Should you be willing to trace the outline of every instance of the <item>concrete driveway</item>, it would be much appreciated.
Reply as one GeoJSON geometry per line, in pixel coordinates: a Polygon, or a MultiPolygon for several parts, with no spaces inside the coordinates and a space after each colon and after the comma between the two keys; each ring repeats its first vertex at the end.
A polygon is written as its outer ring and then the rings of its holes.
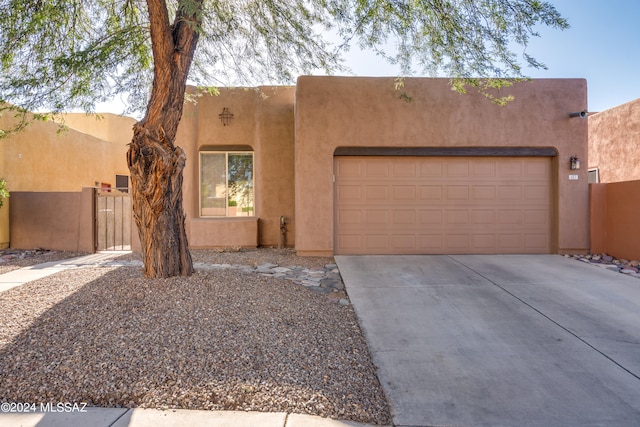
{"type": "Polygon", "coordinates": [[[379,378],[390,400],[395,426],[640,426],[640,280],[557,255],[525,256],[443,255],[439,256],[336,256],[337,263],[379,371],[379,378]]]}

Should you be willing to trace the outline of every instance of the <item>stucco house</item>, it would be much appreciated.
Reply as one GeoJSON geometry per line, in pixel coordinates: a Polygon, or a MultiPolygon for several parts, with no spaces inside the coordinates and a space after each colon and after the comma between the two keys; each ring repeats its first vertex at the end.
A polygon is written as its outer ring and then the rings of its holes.
{"type": "Polygon", "coordinates": [[[186,108],[177,140],[191,160],[185,170],[185,205],[190,246],[197,247],[216,245],[277,245],[281,236],[280,217],[286,220],[286,242],[303,255],[415,253],[548,253],[589,251],[587,169],[570,170],[570,158],[587,159],[587,120],[572,118],[570,113],[587,110],[587,87],[584,79],[547,79],[520,83],[510,89],[516,99],[503,108],[493,104],[480,94],[461,95],[451,90],[448,79],[406,78],[404,90],[412,99],[407,102],[395,88],[393,78],[323,77],[301,76],[295,87],[263,87],[256,89],[222,89],[220,96],[205,96],[186,108]],[[251,194],[241,202],[237,197],[238,183],[251,194]],[[246,170],[249,161],[254,170],[246,170]]]}
{"type": "Polygon", "coordinates": [[[300,76],[295,87],[222,88],[219,95],[200,95],[195,103],[186,103],[176,142],[188,154],[184,177],[184,205],[190,247],[292,245],[300,255],[474,253],[540,253],[587,252],[589,248],[589,193],[586,167],[571,169],[570,158],[587,161],[587,121],[570,115],[587,109],[587,85],[584,79],[543,79],[520,83],[509,89],[516,99],[503,107],[491,103],[480,93],[459,94],[451,90],[449,79],[407,78],[403,90],[412,99],[408,100],[396,90],[393,78],[300,76]]]}

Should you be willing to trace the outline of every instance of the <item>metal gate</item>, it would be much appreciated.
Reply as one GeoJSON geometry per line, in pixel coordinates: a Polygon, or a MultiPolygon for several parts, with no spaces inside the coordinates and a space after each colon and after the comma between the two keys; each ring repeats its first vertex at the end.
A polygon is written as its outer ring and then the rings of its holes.
{"type": "Polygon", "coordinates": [[[131,250],[132,211],[132,204],[131,195],[113,188],[107,190],[101,189],[96,189],[95,241],[96,251],[127,251],[131,250]]]}

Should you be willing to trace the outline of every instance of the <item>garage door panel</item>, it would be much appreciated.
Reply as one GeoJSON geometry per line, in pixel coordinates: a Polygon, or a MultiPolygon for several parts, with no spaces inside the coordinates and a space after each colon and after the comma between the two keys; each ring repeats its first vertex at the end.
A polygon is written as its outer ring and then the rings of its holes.
{"type": "Polygon", "coordinates": [[[524,245],[524,239],[522,234],[518,233],[519,234],[497,234],[497,245],[500,250],[506,253],[516,250],[520,250],[524,245]]]}
{"type": "Polygon", "coordinates": [[[471,168],[472,166],[471,172],[473,177],[484,178],[492,178],[496,176],[496,171],[495,162],[492,160],[478,160],[471,163],[471,168]]]}
{"type": "Polygon", "coordinates": [[[365,200],[368,202],[381,202],[386,203],[389,199],[389,187],[386,185],[367,185],[365,188],[365,200]]]}
{"type": "Polygon", "coordinates": [[[391,247],[393,250],[402,252],[407,251],[411,252],[415,250],[416,246],[416,236],[413,234],[395,234],[391,236],[390,235],[391,247]]]}
{"type": "Polygon", "coordinates": [[[469,223],[469,215],[468,211],[464,210],[445,210],[445,223],[447,224],[460,226],[461,225],[465,225],[469,223]]]}
{"type": "Polygon", "coordinates": [[[390,246],[389,241],[389,235],[367,235],[364,240],[366,243],[366,248],[371,251],[380,250],[385,250],[390,246]]]}
{"type": "Polygon", "coordinates": [[[336,167],[336,174],[340,176],[344,179],[351,177],[359,177],[363,176],[362,169],[364,163],[362,159],[354,158],[342,158],[338,165],[336,167]]]}
{"type": "Polygon", "coordinates": [[[454,200],[458,202],[461,201],[469,201],[469,187],[465,185],[452,185],[446,187],[446,201],[450,201],[454,200]]]}
{"type": "Polygon", "coordinates": [[[550,174],[550,168],[551,164],[548,160],[547,162],[526,162],[525,165],[526,175],[525,173],[525,178],[529,179],[533,179],[537,178],[546,179],[550,174]]]}
{"type": "Polygon", "coordinates": [[[448,234],[444,236],[445,246],[446,253],[458,253],[461,251],[465,251],[469,246],[469,234],[448,234]]]}
{"type": "Polygon", "coordinates": [[[413,177],[417,176],[417,170],[418,166],[416,162],[409,164],[403,161],[392,161],[393,175],[395,177],[413,177]]]}
{"type": "Polygon", "coordinates": [[[390,161],[385,159],[369,159],[365,164],[365,176],[373,178],[385,177],[389,177],[390,161]]]}
{"type": "Polygon", "coordinates": [[[392,214],[392,224],[398,226],[408,226],[412,228],[416,227],[416,212],[413,210],[395,210],[392,214]]]}
{"type": "Polygon", "coordinates": [[[446,176],[451,177],[469,177],[469,162],[466,160],[460,160],[456,159],[450,161],[445,164],[446,176]]]}
{"type": "Polygon", "coordinates": [[[420,177],[431,177],[431,178],[443,176],[443,164],[437,159],[433,158],[425,159],[418,160],[418,168],[420,177]]]}
{"type": "Polygon", "coordinates": [[[507,201],[511,203],[523,200],[522,199],[523,193],[522,187],[518,185],[499,185],[497,188],[498,197],[496,198],[500,201],[507,201]]]}
{"type": "Polygon", "coordinates": [[[525,247],[531,251],[535,253],[545,253],[546,249],[548,246],[548,236],[543,234],[525,234],[525,247]]]}
{"type": "Polygon", "coordinates": [[[549,253],[551,226],[551,158],[531,158],[363,157],[336,157],[336,254],[381,253],[549,253]]]}
{"type": "Polygon", "coordinates": [[[515,225],[519,225],[523,223],[522,213],[522,209],[501,209],[497,211],[498,217],[498,224],[504,226],[515,225]]]}
{"type": "Polygon", "coordinates": [[[497,164],[497,176],[503,178],[518,178],[523,176],[523,167],[522,162],[518,159],[517,161],[505,162],[501,162],[497,164]]]}
{"type": "Polygon", "coordinates": [[[389,223],[388,212],[387,210],[366,210],[365,213],[365,226],[385,226],[389,223]]]}
{"type": "Polygon", "coordinates": [[[545,203],[549,198],[549,190],[547,186],[537,185],[525,185],[524,188],[524,194],[525,200],[530,201],[537,203],[545,203]]]}
{"type": "Polygon", "coordinates": [[[493,210],[477,210],[475,209],[471,211],[470,220],[471,224],[486,225],[496,225],[496,212],[493,210]]]}
{"type": "Polygon", "coordinates": [[[352,235],[344,234],[337,237],[337,243],[340,248],[345,251],[351,251],[349,250],[357,251],[362,250],[362,237],[359,235],[352,235]]]}
{"type": "Polygon", "coordinates": [[[442,210],[418,210],[419,225],[441,225],[443,221],[442,220],[442,210]]]}
{"type": "Polygon", "coordinates": [[[344,227],[349,225],[353,226],[362,225],[362,212],[359,210],[352,210],[340,209],[337,214],[337,222],[338,226],[344,227]]]}
{"type": "Polygon", "coordinates": [[[336,191],[337,197],[337,201],[340,205],[351,204],[359,205],[364,198],[363,197],[362,186],[356,185],[338,185],[336,191]]]}
{"type": "Polygon", "coordinates": [[[474,202],[496,200],[496,189],[495,185],[471,185],[470,200],[474,202]]]}
{"type": "Polygon", "coordinates": [[[524,211],[524,223],[534,225],[549,225],[549,216],[547,210],[535,210],[531,209],[524,211]]]}
{"type": "Polygon", "coordinates": [[[438,185],[422,185],[418,187],[419,189],[418,193],[419,195],[419,201],[428,201],[441,200],[443,191],[442,186],[438,185]]]}
{"type": "Polygon", "coordinates": [[[417,237],[417,253],[432,253],[435,251],[441,250],[443,246],[443,238],[442,234],[419,234],[417,237]]]}
{"type": "Polygon", "coordinates": [[[415,201],[416,197],[416,185],[394,185],[392,188],[392,200],[397,201],[395,202],[407,201],[411,202],[415,201]]]}
{"type": "Polygon", "coordinates": [[[493,251],[495,247],[496,243],[496,236],[493,234],[472,234],[471,237],[471,245],[476,253],[482,252],[484,253],[493,251]]]}

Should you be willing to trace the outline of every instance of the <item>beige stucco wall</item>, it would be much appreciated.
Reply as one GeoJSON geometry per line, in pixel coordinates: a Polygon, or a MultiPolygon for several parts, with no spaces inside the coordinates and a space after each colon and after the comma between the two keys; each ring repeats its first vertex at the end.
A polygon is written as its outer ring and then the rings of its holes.
{"type": "MultiPolygon", "coordinates": [[[[115,187],[115,174],[129,175],[126,163],[126,145],[131,139],[105,140],[71,128],[60,133],[57,123],[36,121],[29,125],[25,130],[2,141],[0,148],[1,155],[0,160],[1,175],[6,178],[10,191],[80,191],[84,187],[94,186],[96,182],[109,183],[115,187]]],[[[91,128],[93,119],[85,116],[87,128],[91,128]]],[[[7,126],[7,118],[0,118],[0,127],[7,126]]],[[[122,118],[118,123],[130,123],[133,119],[122,118]]]]}
{"type": "Polygon", "coordinates": [[[604,183],[640,180],[640,120],[640,98],[620,106],[589,116],[589,168],[599,168],[600,182],[604,183]]]}
{"type": "MultiPolygon", "coordinates": [[[[279,216],[286,216],[292,223],[294,214],[294,126],[293,111],[295,87],[260,87],[256,88],[221,88],[219,95],[203,95],[197,98],[197,103],[186,103],[177,138],[177,144],[185,150],[187,159],[184,175],[184,204],[190,247],[249,246],[277,246],[279,242],[279,216]],[[199,151],[221,146],[250,146],[254,152],[255,218],[199,218],[199,151]],[[218,116],[226,106],[234,116],[229,126],[224,126],[218,116]]],[[[288,224],[287,244],[293,245],[295,238],[295,223],[288,224]]]]}
{"type": "Polygon", "coordinates": [[[61,121],[66,126],[70,128],[106,141],[120,145],[129,143],[133,135],[133,126],[137,121],[130,117],[116,115],[109,113],[101,113],[93,115],[89,115],[82,113],[68,113],[61,116],[61,121]]]}
{"type": "Polygon", "coordinates": [[[589,199],[586,166],[578,171],[569,171],[569,157],[576,154],[580,159],[587,159],[587,120],[569,118],[569,113],[587,109],[587,85],[585,79],[544,79],[521,83],[509,89],[516,99],[504,107],[494,105],[481,95],[474,93],[461,95],[451,90],[448,79],[405,79],[405,91],[413,98],[412,102],[402,101],[392,78],[320,77],[299,77],[296,92],[296,149],[295,153],[296,249],[302,255],[333,254],[334,235],[333,154],[337,147],[506,147],[552,147],[558,152],[553,164],[555,203],[554,252],[587,252],[589,246],[588,235],[589,199]],[[569,180],[569,174],[578,174],[578,180],[569,180]]]}

